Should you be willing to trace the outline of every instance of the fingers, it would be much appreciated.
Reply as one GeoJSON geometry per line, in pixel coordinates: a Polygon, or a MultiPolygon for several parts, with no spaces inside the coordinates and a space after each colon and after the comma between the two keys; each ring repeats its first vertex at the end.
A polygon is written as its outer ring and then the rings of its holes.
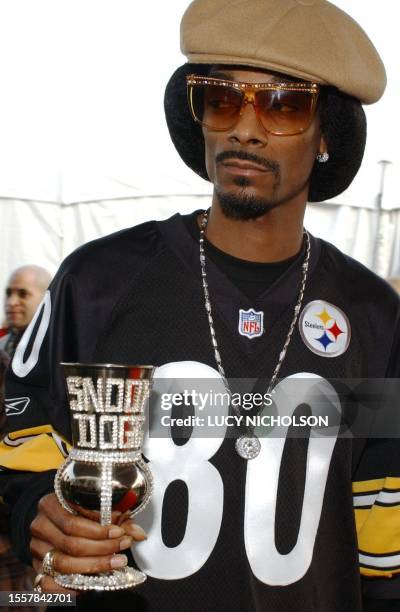
{"type": "MultiPolygon", "coordinates": [[[[127,565],[127,557],[121,551],[128,549],[134,541],[144,541],[147,537],[143,529],[129,518],[129,513],[119,514],[115,513],[112,525],[103,526],[92,520],[81,516],[73,515],[62,508],[54,494],[50,494],[42,498],[39,503],[37,516],[31,524],[31,550],[36,571],[41,573],[43,556],[50,550],[54,548],[53,565],[54,571],[63,574],[97,574],[115,569],[121,569],[127,565]]],[[[74,593],[58,586],[51,576],[45,575],[40,582],[41,588],[47,592],[57,592],[74,593]]]]}
{"type": "MultiPolygon", "coordinates": [[[[43,592],[58,593],[62,593],[74,595],[80,595],[77,591],[66,589],[58,585],[51,577],[46,575],[40,581],[40,586],[43,592]]],[[[41,573],[42,565],[39,560],[34,559],[32,564],[37,574],[41,573]]]]}
{"type": "MultiPolygon", "coordinates": [[[[126,566],[128,561],[126,555],[122,554],[102,556],[92,556],[76,557],[65,554],[58,550],[54,552],[53,563],[53,568],[55,572],[66,574],[80,573],[81,574],[96,574],[102,572],[107,572],[113,569],[120,569],[126,566]]],[[[32,538],[31,543],[31,550],[35,559],[42,559],[49,549],[49,544],[36,538],[32,538]]]]}
{"type": "MultiPolygon", "coordinates": [[[[44,527],[43,516],[47,518],[62,534],[76,538],[85,538],[89,540],[93,540],[104,541],[108,539],[113,539],[122,538],[127,535],[132,537],[135,541],[144,541],[147,537],[143,529],[128,518],[130,513],[126,513],[118,517],[117,514],[114,518],[119,521],[118,525],[103,526],[92,520],[79,516],[71,514],[62,508],[54,494],[49,494],[41,499],[39,503],[39,514],[31,525],[31,529],[34,534],[39,536],[44,527]]],[[[101,550],[99,548],[99,554],[107,554],[111,549],[101,550]]],[[[53,546],[58,547],[57,543],[52,539],[47,539],[55,545],[53,546]]],[[[119,548],[113,548],[113,543],[111,552],[116,552],[119,548]]],[[[73,553],[73,551],[65,548],[65,552],[73,553]]],[[[98,554],[95,550],[89,554],[98,554]]],[[[82,541],[78,546],[83,545],[82,541]]],[[[53,537],[48,534],[48,538],[53,537]]],[[[123,547],[128,548],[128,544],[123,547]]]]}
{"type": "Polygon", "coordinates": [[[117,519],[116,524],[119,525],[128,520],[130,520],[130,511],[125,511],[125,512],[120,514],[120,515],[117,519]]]}
{"type": "Polygon", "coordinates": [[[133,540],[140,542],[147,539],[146,533],[141,526],[135,523],[131,520],[125,520],[121,525],[125,532],[127,534],[133,538],[133,540]]]}
{"type": "Polygon", "coordinates": [[[120,537],[112,537],[105,540],[93,540],[78,536],[65,535],[61,530],[44,515],[40,514],[34,520],[31,525],[31,533],[34,538],[47,542],[55,549],[72,556],[79,557],[85,556],[110,555],[129,548],[132,545],[133,537],[127,534],[122,528],[118,527],[115,531],[115,535],[122,534],[120,537]]]}
{"type": "Polygon", "coordinates": [[[89,519],[71,514],[62,508],[54,494],[49,494],[41,499],[38,506],[39,514],[43,514],[63,533],[70,536],[87,538],[93,540],[104,540],[111,538],[122,537],[125,533],[123,529],[115,525],[107,526],[103,526],[89,519]]]}

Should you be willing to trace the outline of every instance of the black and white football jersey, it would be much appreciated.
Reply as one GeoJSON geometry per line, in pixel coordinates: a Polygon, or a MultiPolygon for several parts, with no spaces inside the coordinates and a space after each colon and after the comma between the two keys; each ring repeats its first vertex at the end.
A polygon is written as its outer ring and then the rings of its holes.
{"type": "MultiPolygon", "coordinates": [[[[153,498],[136,520],[147,531],[147,540],[132,547],[133,562],[149,576],[146,583],[133,592],[113,594],[111,600],[133,610],[186,611],[361,612],[360,572],[370,582],[392,583],[400,596],[400,496],[400,454],[398,440],[333,436],[317,440],[306,437],[263,437],[259,457],[247,462],[235,452],[235,438],[222,427],[216,436],[197,435],[195,424],[184,441],[173,438],[148,435],[142,449],[155,478],[153,498]]],[[[151,222],[99,239],[78,249],[65,260],[16,351],[8,376],[6,397],[9,431],[0,448],[0,492],[13,506],[13,537],[20,554],[28,558],[29,523],[35,513],[38,499],[53,488],[54,471],[63,462],[71,442],[70,419],[61,362],[153,364],[158,367],[155,379],[210,379],[222,383],[215,360],[202,288],[198,245],[180,214],[164,222],[151,222]]],[[[397,378],[399,373],[399,301],[385,282],[328,243],[312,237],[308,276],[302,307],[278,379],[279,398],[292,380],[315,376],[340,405],[340,394],[334,380],[397,378]]],[[[255,299],[248,298],[210,258],[206,265],[218,345],[227,378],[254,380],[258,390],[267,388],[290,327],[299,291],[304,252],[299,253],[286,270],[255,299]]],[[[310,401],[300,384],[297,398],[292,398],[293,411],[310,401]]],[[[150,403],[153,416],[162,413],[163,408],[157,398],[150,403]]]]}

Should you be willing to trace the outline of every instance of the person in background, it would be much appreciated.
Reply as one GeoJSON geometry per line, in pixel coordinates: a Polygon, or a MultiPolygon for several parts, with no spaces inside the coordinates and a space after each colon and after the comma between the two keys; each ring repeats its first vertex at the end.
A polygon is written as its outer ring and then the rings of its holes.
{"type": "Polygon", "coordinates": [[[19,341],[34,315],[51,280],[51,274],[42,267],[35,265],[25,265],[14,270],[8,280],[5,292],[5,310],[6,332],[0,336],[0,435],[3,430],[5,417],[4,402],[4,374],[13,356],[19,341]]]}
{"type": "Polygon", "coordinates": [[[15,270],[11,275],[8,281],[5,292],[5,310],[6,320],[9,330],[7,334],[0,338],[0,350],[4,350],[7,355],[12,358],[19,340],[32,319],[39,304],[51,280],[51,274],[45,269],[36,265],[25,265],[15,270]]]}
{"type": "MultiPolygon", "coordinates": [[[[5,312],[7,328],[7,333],[0,338],[0,435],[2,434],[5,422],[5,415],[3,381],[5,371],[13,356],[19,341],[27,327],[33,318],[36,311],[51,280],[51,274],[45,269],[36,265],[25,265],[15,270],[8,280],[5,292],[5,312]]],[[[9,519],[10,509],[8,505],[0,504],[0,591],[15,591],[28,590],[32,588],[32,570],[16,558],[12,549],[9,536],[9,519]]],[[[26,607],[25,610],[32,610],[35,608],[26,607]]]]}
{"type": "Polygon", "coordinates": [[[387,281],[400,295],[400,277],[391,277],[387,279],[387,281]]]}

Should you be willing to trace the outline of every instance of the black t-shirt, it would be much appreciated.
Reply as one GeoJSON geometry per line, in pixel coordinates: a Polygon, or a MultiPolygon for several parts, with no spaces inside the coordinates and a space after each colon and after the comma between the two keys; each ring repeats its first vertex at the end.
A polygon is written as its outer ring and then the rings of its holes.
{"type": "MultiPolygon", "coordinates": [[[[240,259],[223,252],[206,239],[205,242],[205,248],[206,254],[215,264],[232,282],[238,289],[251,299],[255,299],[260,295],[278,279],[290,266],[296,259],[300,259],[304,257],[304,249],[301,249],[300,253],[285,260],[271,263],[265,263],[253,262],[240,259]]],[[[197,218],[199,211],[195,211],[192,215],[187,215],[183,217],[185,225],[195,241],[199,241],[199,229],[197,223],[197,218]]]]}

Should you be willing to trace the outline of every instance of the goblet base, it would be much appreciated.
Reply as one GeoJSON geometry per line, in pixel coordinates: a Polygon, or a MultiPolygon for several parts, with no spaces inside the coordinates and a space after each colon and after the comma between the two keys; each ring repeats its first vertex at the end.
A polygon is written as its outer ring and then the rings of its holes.
{"type": "Polygon", "coordinates": [[[72,574],[56,574],[54,577],[55,582],[60,586],[70,589],[82,591],[113,591],[134,588],[146,581],[147,577],[144,573],[131,567],[127,567],[120,570],[115,570],[94,575],[72,574]]]}

